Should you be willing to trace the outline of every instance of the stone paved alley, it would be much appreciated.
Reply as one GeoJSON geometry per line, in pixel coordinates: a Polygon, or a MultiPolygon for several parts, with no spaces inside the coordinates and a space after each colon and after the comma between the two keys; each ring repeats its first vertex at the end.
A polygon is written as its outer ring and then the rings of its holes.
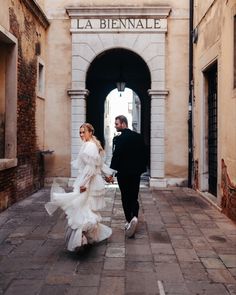
{"type": "Polygon", "coordinates": [[[134,294],[187,295],[198,294],[217,295],[236,294],[236,224],[222,214],[193,190],[186,188],[175,188],[151,191],[146,187],[142,187],[140,193],[141,208],[140,213],[140,221],[135,239],[125,239],[124,234],[124,222],[119,189],[115,187],[108,187],[106,195],[107,207],[102,213],[105,223],[111,226],[113,230],[113,235],[109,240],[93,246],[77,254],[68,253],[65,249],[63,236],[65,220],[64,216],[60,210],[52,217],[48,216],[44,208],[44,204],[49,198],[49,189],[43,189],[0,214],[0,294],[9,295],[15,294],[30,295],[37,294],[44,295],[51,294],[58,295],[62,294],[73,295],[113,295],[134,294]]]}

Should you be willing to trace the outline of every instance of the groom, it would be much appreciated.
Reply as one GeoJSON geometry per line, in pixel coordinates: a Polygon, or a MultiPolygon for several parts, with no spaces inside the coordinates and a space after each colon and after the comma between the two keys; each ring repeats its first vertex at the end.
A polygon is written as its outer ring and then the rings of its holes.
{"type": "Polygon", "coordinates": [[[139,206],[138,198],[140,181],[140,177],[142,173],[146,171],[146,160],[145,145],[143,139],[141,135],[133,131],[128,128],[128,122],[126,117],[122,115],[115,117],[115,127],[117,131],[122,133],[118,136],[116,138],[110,167],[117,171],[117,179],[118,183],[121,193],[122,204],[125,216],[127,221],[125,227],[125,232],[127,237],[133,237],[135,233],[138,222],[138,218],[139,206]]]}

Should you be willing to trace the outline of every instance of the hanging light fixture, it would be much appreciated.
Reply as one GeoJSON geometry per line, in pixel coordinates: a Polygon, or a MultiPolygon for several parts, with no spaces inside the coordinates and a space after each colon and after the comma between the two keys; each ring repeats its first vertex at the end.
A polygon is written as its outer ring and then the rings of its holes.
{"type": "Polygon", "coordinates": [[[117,89],[119,92],[123,92],[125,89],[126,83],[121,81],[120,81],[116,83],[117,89]]]}
{"type": "Polygon", "coordinates": [[[119,62],[120,66],[119,71],[119,79],[116,83],[117,88],[118,92],[124,92],[126,85],[122,76],[122,63],[121,56],[119,56],[119,62]]]}

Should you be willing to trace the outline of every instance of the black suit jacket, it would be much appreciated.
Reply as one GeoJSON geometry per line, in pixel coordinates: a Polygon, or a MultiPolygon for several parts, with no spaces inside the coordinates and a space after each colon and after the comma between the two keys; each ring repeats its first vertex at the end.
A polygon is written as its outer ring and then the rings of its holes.
{"type": "Polygon", "coordinates": [[[121,135],[117,136],[114,142],[114,147],[113,154],[110,167],[115,170],[120,174],[125,175],[141,174],[146,171],[146,167],[147,159],[145,146],[144,141],[141,135],[127,128],[122,131],[121,135]]]}

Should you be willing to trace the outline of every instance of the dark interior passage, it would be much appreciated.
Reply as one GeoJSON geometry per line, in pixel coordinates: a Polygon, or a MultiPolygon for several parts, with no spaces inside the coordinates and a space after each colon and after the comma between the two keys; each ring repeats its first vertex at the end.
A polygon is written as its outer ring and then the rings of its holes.
{"type": "Polygon", "coordinates": [[[136,92],[140,99],[141,105],[141,132],[145,140],[148,150],[150,149],[150,98],[147,91],[151,88],[151,78],[149,68],[141,57],[134,52],[121,48],[116,48],[104,52],[97,56],[91,64],[88,70],[86,80],[86,87],[89,91],[89,95],[87,98],[87,109],[86,120],[94,125],[96,130],[96,135],[104,145],[104,103],[106,98],[110,91],[116,88],[116,83],[119,81],[124,81],[127,87],[136,92]]]}

